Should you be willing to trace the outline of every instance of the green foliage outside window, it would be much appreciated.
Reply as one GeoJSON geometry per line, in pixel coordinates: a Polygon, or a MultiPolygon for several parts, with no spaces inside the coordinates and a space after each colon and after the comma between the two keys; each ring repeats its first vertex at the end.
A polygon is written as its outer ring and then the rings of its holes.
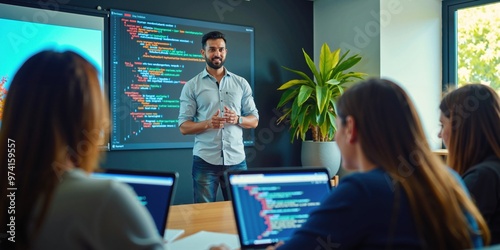
{"type": "Polygon", "coordinates": [[[459,86],[468,83],[482,83],[490,86],[495,89],[500,93],[500,3],[496,3],[457,11],[457,16],[458,70],[457,68],[459,86]]]}

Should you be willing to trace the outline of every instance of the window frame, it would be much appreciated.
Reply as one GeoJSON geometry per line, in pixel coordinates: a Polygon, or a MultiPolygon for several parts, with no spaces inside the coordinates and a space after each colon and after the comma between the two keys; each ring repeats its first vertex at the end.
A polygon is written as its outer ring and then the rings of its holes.
{"type": "Polygon", "coordinates": [[[500,2],[500,0],[443,0],[442,5],[442,41],[443,45],[442,56],[442,89],[444,91],[450,87],[456,87],[458,82],[457,71],[457,67],[458,63],[457,58],[457,22],[456,11],[465,8],[500,2]]]}

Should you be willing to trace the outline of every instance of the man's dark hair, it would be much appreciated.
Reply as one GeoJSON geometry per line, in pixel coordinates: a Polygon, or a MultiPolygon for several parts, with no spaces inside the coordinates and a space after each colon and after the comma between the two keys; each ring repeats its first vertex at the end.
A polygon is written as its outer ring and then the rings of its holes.
{"type": "Polygon", "coordinates": [[[206,45],[206,41],[210,39],[223,39],[226,44],[226,42],[225,35],[222,33],[218,31],[212,31],[210,32],[205,34],[202,38],[202,49],[204,49],[206,45]]]}

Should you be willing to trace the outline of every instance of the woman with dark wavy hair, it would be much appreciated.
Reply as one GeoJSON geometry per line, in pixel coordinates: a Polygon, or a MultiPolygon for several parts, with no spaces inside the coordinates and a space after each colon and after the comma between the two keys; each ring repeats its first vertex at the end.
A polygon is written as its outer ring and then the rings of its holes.
{"type": "Polygon", "coordinates": [[[278,250],[335,249],[468,249],[480,247],[488,243],[490,236],[486,223],[466,192],[459,176],[449,168],[430,150],[414,105],[403,89],[391,81],[378,79],[370,79],[354,85],[341,96],[337,103],[337,130],[335,139],[341,151],[343,167],[356,172],[342,178],[338,186],[327,196],[318,209],[312,212],[306,222],[294,234],[292,238],[277,248],[278,250]]]}
{"type": "Polygon", "coordinates": [[[491,87],[480,84],[469,84],[448,93],[441,102],[440,107],[441,112],[440,119],[442,129],[439,134],[448,150],[447,163],[461,175],[475,203],[485,219],[490,229],[492,237],[492,244],[500,244],[500,99],[498,95],[491,87]]]}
{"type": "Polygon", "coordinates": [[[88,174],[98,167],[100,152],[99,148],[107,134],[109,126],[108,103],[101,90],[97,69],[81,56],[73,52],[42,51],[29,58],[20,68],[13,79],[7,95],[0,133],[0,142],[1,209],[0,220],[2,234],[7,232],[8,238],[2,239],[0,249],[65,249],[163,249],[162,240],[149,213],[137,200],[131,188],[123,184],[113,181],[90,179],[88,174]]]}

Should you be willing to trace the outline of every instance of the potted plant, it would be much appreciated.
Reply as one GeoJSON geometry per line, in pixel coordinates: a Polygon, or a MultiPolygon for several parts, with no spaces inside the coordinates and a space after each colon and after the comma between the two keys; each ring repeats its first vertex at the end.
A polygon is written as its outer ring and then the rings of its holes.
{"type": "MultiPolygon", "coordinates": [[[[312,78],[304,72],[284,67],[285,69],[295,73],[301,78],[290,80],[281,85],[277,90],[284,91],[278,104],[277,108],[283,112],[281,117],[276,121],[279,123],[284,121],[289,122],[291,133],[291,141],[301,138],[302,142],[302,164],[305,166],[332,164],[330,159],[323,159],[325,156],[311,154],[312,152],[319,153],[323,152],[327,156],[335,154],[332,150],[338,150],[337,144],[333,141],[336,130],[335,120],[337,116],[335,109],[335,103],[337,99],[352,82],[357,79],[363,79],[366,73],[347,71],[361,60],[361,56],[357,54],[348,57],[349,50],[341,55],[340,47],[332,52],[326,42],[321,47],[319,59],[318,68],[308,54],[303,50],[305,60],[314,78],[312,78]],[[312,137],[312,141],[306,140],[306,135],[310,132],[312,137]],[[311,156],[311,160],[304,159],[311,156]]],[[[340,152],[338,152],[338,159],[333,164],[338,166],[327,166],[330,170],[332,176],[337,173],[340,166],[340,152]]]]}

